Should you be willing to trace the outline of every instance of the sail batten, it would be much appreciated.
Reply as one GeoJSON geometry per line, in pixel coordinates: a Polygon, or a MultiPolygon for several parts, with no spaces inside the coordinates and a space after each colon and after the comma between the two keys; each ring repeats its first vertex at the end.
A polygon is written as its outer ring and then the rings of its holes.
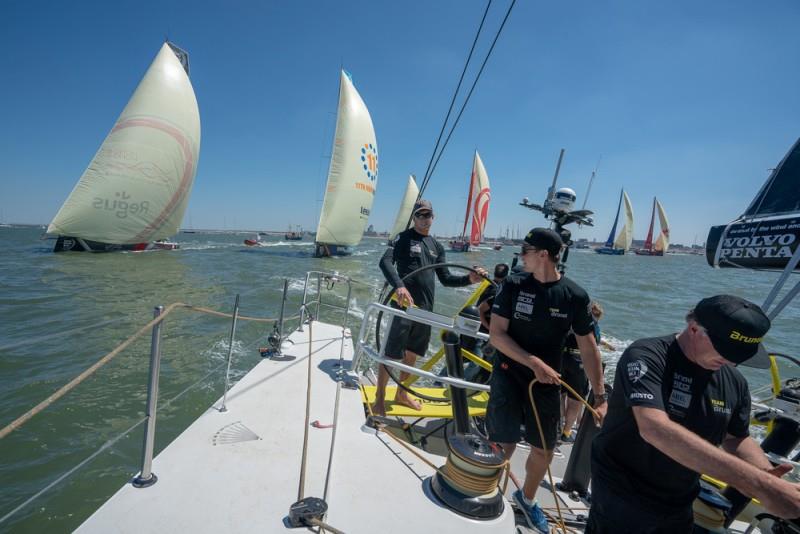
{"type": "Polygon", "coordinates": [[[125,245],[160,240],[177,233],[186,208],[196,172],[200,145],[200,119],[196,98],[188,76],[188,55],[170,43],[165,43],[143,77],[117,121],[74,188],[48,227],[49,233],[80,238],[102,243],[125,245]],[[183,59],[178,57],[178,50],[184,55],[183,59]]]}
{"type": "Polygon", "coordinates": [[[340,87],[336,126],[325,194],[316,239],[319,244],[349,247],[357,245],[361,240],[369,217],[377,186],[378,166],[378,150],[372,120],[365,104],[355,87],[349,74],[342,69],[340,77],[340,87]]]}

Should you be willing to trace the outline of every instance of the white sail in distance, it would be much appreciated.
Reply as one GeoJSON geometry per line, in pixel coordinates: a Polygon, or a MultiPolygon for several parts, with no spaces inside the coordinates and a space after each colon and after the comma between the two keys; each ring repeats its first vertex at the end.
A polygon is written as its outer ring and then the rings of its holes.
{"type": "Polygon", "coordinates": [[[660,225],[660,232],[654,243],[654,249],[666,253],[669,245],[669,224],[663,207],[657,199],[656,201],[656,210],[658,214],[660,225]]]}
{"type": "Polygon", "coordinates": [[[624,223],[613,244],[613,248],[628,251],[631,245],[633,237],[633,211],[631,202],[626,192],[623,191],[623,207],[624,223]]]}
{"type": "Polygon", "coordinates": [[[348,246],[355,246],[361,241],[369,216],[377,186],[378,164],[378,149],[372,121],[366,105],[356,90],[348,73],[341,71],[336,129],[324,200],[316,237],[318,243],[348,246]]]}
{"type": "Polygon", "coordinates": [[[475,247],[482,241],[486,224],[488,219],[489,207],[491,197],[489,180],[487,172],[481,159],[476,149],[474,157],[472,182],[471,185],[473,197],[472,214],[472,222],[470,234],[470,244],[475,247]]]}
{"type": "Polygon", "coordinates": [[[196,98],[187,73],[169,43],[165,43],[148,69],[110,132],[48,228],[48,233],[76,237],[111,244],[138,244],[163,239],[177,233],[186,208],[196,172],[200,147],[200,118],[196,98]]]}
{"type": "Polygon", "coordinates": [[[393,240],[396,235],[407,229],[415,202],[419,194],[419,189],[416,183],[413,175],[409,175],[405,192],[402,200],[393,226],[389,236],[389,240],[393,240]]]}

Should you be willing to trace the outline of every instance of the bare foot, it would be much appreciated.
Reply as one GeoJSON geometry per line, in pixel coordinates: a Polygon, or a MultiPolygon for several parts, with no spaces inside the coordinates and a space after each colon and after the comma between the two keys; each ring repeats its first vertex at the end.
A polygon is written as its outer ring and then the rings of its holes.
{"type": "Polygon", "coordinates": [[[417,400],[413,398],[403,391],[398,391],[395,397],[395,402],[399,404],[403,405],[417,411],[421,411],[422,407],[421,403],[417,400]]]}
{"type": "Polygon", "coordinates": [[[371,411],[372,415],[386,417],[385,401],[377,401],[371,405],[371,411]]]}

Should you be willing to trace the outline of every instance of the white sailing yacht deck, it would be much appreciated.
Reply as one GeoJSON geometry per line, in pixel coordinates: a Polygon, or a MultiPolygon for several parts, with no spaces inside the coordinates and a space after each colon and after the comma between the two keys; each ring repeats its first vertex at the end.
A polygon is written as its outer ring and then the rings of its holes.
{"type": "MultiPolygon", "coordinates": [[[[151,487],[139,489],[128,483],[77,529],[81,532],[158,532],[171,531],[216,532],[270,532],[287,529],[283,522],[291,504],[297,501],[303,443],[309,339],[309,331],[313,331],[310,421],[328,425],[333,424],[342,327],[316,322],[292,334],[284,344],[283,356],[261,362],[228,392],[226,412],[220,412],[221,398],[154,459],[153,470],[159,480],[151,487]]],[[[348,533],[369,532],[514,532],[514,516],[509,506],[496,520],[476,521],[452,513],[430,497],[423,482],[434,470],[394,441],[364,426],[365,416],[359,389],[341,388],[338,424],[328,483],[326,523],[348,533]]],[[[324,497],[333,428],[309,427],[308,460],[304,496],[324,497]]],[[[348,331],[344,343],[344,363],[348,367],[354,351],[348,331]]],[[[442,457],[428,456],[437,466],[443,463],[442,457]]]]}

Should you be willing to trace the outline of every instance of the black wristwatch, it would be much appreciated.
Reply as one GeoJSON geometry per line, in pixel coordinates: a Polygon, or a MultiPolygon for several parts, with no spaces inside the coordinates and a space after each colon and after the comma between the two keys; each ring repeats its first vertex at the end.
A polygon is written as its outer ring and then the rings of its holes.
{"type": "Polygon", "coordinates": [[[607,402],[609,399],[609,393],[606,391],[605,390],[602,394],[598,395],[595,396],[601,398],[607,402]]]}

